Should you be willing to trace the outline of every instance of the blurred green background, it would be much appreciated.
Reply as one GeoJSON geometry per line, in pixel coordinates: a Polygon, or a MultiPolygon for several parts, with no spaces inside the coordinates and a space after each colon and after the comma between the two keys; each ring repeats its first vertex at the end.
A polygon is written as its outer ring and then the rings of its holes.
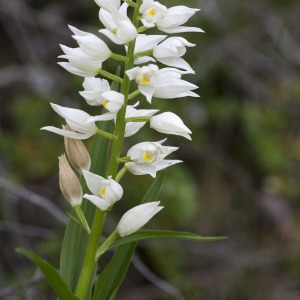
{"type": "MultiPolygon", "coordinates": [[[[154,100],[152,106],[177,113],[193,131],[193,142],[170,136],[165,144],[181,147],[173,158],[182,159],[185,163],[168,169],[167,181],[160,198],[165,208],[148,226],[154,228],[190,231],[203,236],[227,235],[229,240],[210,243],[200,243],[156,240],[141,243],[125,282],[115,300],[163,300],[167,299],[206,300],[294,300],[300,299],[300,146],[300,27],[299,22],[300,2],[296,0],[241,1],[237,0],[203,0],[195,1],[161,0],[168,7],[181,4],[202,9],[186,25],[201,27],[206,34],[182,34],[197,47],[189,48],[185,58],[196,71],[196,75],[183,78],[198,85],[200,98],[165,100],[154,100]]],[[[60,249],[69,207],[59,192],[57,157],[64,151],[62,137],[40,130],[44,125],[62,126],[63,120],[50,109],[49,101],[66,106],[87,109],[87,105],[78,93],[82,88],[82,79],[66,72],[57,65],[57,56],[61,54],[59,43],[75,48],[67,23],[95,34],[101,26],[98,17],[98,6],[91,0],[0,0],[0,33],[1,37],[0,60],[0,171],[0,299],[56,299],[40,272],[25,258],[13,251],[17,247],[22,246],[37,253],[58,267],[60,249]]],[[[136,204],[153,181],[149,176],[139,177],[129,175],[124,179],[125,199],[116,206],[108,220],[107,233],[113,228],[123,211],[136,204]]],[[[141,140],[161,140],[164,136],[145,128],[136,135],[126,140],[126,148],[141,140]]],[[[114,65],[107,63],[107,67],[113,69],[114,65]]]]}

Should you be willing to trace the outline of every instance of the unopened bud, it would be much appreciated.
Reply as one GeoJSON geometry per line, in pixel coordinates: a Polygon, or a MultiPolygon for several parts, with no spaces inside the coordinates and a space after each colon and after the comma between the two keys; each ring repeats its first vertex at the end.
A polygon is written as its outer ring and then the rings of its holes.
{"type": "Polygon", "coordinates": [[[72,207],[78,205],[80,205],[82,201],[82,188],[77,176],[70,166],[65,154],[59,156],[59,184],[61,191],[64,196],[70,203],[72,207]]]}
{"type": "MultiPolygon", "coordinates": [[[[81,140],[64,137],[65,149],[69,159],[74,168],[80,173],[82,173],[82,170],[89,170],[91,165],[91,161],[90,156],[84,144],[81,140]]],[[[72,131],[72,129],[67,125],[63,127],[66,130],[72,131]]]]}

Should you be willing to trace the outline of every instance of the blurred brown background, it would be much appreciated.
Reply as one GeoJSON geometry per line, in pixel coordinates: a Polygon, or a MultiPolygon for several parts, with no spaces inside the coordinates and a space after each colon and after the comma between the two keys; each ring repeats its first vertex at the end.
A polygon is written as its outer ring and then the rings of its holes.
{"type": "MultiPolygon", "coordinates": [[[[193,131],[193,142],[170,136],[166,144],[181,147],[175,157],[186,162],[169,170],[167,182],[160,199],[166,208],[148,225],[157,228],[190,231],[203,236],[227,235],[229,240],[211,243],[200,243],[156,240],[141,243],[117,300],[162,300],[166,299],[209,300],[300,300],[300,242],[299,238],[300,200],[300,27],[299,22],[300,2],[296,0],[251,1],[223,0],[175,1],[161,0],[168,7],[181,4],[202,9],[189,21],[188,26],[202,27],[206,34],[183,34],[186,38],[197,46],[189,49],[185,57],[192,65],[197,75],[184,77],[199,86],[200,99],[154,100],[154,106],[177,113],[193,131]]],[[[40,128],[46,125],[60,126],[64,121],[51,110],[49,101],[71,107],[88,108],[77,91],[82,90],[82,79],[68,73],[57,65],[57,56],[61,54],[59,43],[75,47],[67,23],[95,34],[101,26],[98,17],[98,6],[91,0],[8,0],[0,0],[0,34],[1,38],[0,59],[0,245],[0,299],[56,299],[40,272],[25,258],[14,252],[15,247],[22,246],[37,253],[58,267],[60,249],[69,207],[62,198],[58,187],[57,158],[64,150],[62,137],[46,132],[41,132],[40,128]]],[[[129,176],[124,181],[126,199],[113,212],[106,231],[115,225],[121,211],[131,206],[126,201],[138,202],[151,182],[151,178],[129,176]]],[[[164,137],[145,128],[139,134],[126,141],[126,147],[143,140],[158,140],[164,137]]],[[[115,66],[107,64],[108,69],[115,66]]]]}

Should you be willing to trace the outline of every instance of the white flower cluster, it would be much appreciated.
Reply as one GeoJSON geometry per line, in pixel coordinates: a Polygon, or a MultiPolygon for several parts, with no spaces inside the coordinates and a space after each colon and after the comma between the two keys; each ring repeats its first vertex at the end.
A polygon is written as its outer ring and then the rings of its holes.
{"type": "MultiPolygon", "coordinates": [[[[68,127],[59,128],[48,126],[41,128],[72,139],[83,140],[97,134],[114,139],[114,134],[102,132],[97,126],[95,122],[113,120],[117,128],[118,113],[124,109],[125,124],[122,138],[131,136],[140,130],[148,120],[151,128],[161,133],[177,135],[190,139],[191,132],[185,125],[179,116],[171,112],[158,113],[157,109],[138,109],[139,101],[129,106],[128,101],[138,96],[145,97],[150,104],[153,97],[164,99],[182,98],[187,96],[198,97],[193,91],[198,87],[182,79],[182,75],[194,73],[193,69],[182,57],[187,52],[186,48],[196,46],[184,38],[176,36],[169,37],[165,34],[174,34],[184,32],[203,32],[200,28],[181,26],[200,9],[193,9],[182,5],[169,8],[157,1],[151,0],[128,0],[121,4],[121,0],[94,0],[99,7],[99,19],[105,28],[98,31],[106,36],[112,43],[123,46],[126,56],[113,53],[102,39],[95,35],[69,26],[79,47],[73,48],[61,45],[64,54],[58,57],[67,60],[58,64],[73,74],[84,77],[83,86],[84,91],[78,92],[90,106],[103,106],[107,111],[100,115],[92,116],[82,110],[64,107],[51,103],[52,108],[66,121],[68,127]],[[102,63],[109,59],[116,59],[127,65],[131,59],[131,68],[125,68],[124,78],[111,74],[102,69],[102,63]],[[107,79],[115,80],[122,85],[127,79],[128,91],[126,95],[121,87],[120,92],[112,90],[107,79]],[[130,5],[136,10],[138,4],[136,21],[130,19],[126,13],[130,5]],[[144,34],[147,29],[155,26],[164,35],[148,35],[144,34]],[[136,90],[130,94],[128,93],[136,83],[136,90]],[[166,65],[160,69],[157,63],[166,65]],[[134,45],[130,53],[129,44],[134,45]],[[138,21],[143,24],[138,28],[138,21]]],[[[143,175],[148,174],[155,178],[157,172],[181,161],[177,160],[168,160],[164,158],[179,148],[162,145],[165,139],[157,142],[142,142],[133,146],[128,150],[126,158],[120,161],[124,163],[123,170],[128,171],[136,175],[143,175]]],[[[109,210],[113,204],[123,196],[123,189],[118,182],[118,176],[109,176],[105,178],[89,172],[88,168],[81,171],[92,194],[86,194],[82,196],[90,201],[103,211],[109,210]]],[[[162,208],[157,201],[135,207],[127,212],[118,225],[117,230],[121,236],[125,236],[139,229],[155,214],[162,208]]],[[[77,197],[74,205],[80,204],[77,197]]]]}

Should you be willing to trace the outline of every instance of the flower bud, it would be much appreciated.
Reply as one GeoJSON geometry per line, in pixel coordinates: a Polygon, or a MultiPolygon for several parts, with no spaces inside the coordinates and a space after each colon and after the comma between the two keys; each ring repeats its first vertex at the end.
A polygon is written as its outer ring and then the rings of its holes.
{"type": "Polygon", "coordinates": [[[70,166],[66,157],[64,153],[63,155],[59,156],[59,184],[61,191],[64,196],[70,203],[72,207],[77,206],[75,205],[80,205],[82,201],[82,188],[80,183],[76,175],[70,166]]]}
{"type": "Polygon", "coordinates": [[[122,237],[127,236],[135,232],[141,228],[144,225],[157,213],[163,208],[162,206],[158,206],[160,202],[158,201],[156,202],[152,202],[139,205],[127,211],[122,217],[117,226],[116,230],[119,234],[122,237]]]}
{"type": "MultiPolygon", "coordinates": [[[[82,170],[89,170],[91,165],[91,159],[89,154],[84,144],[81,140],[64,137],[65,150],[70,161],[74,168],[80,173],[82,173],[82,170]]],[[[64,128],[63,129],[71,131],[74,131],[67,125],[62,127],[64,128]]]]}
{"type": "Polygon", "coordinates": [[[150,122],[150,127],[159,132],[167,134],[170,134],[182,136],[190,140],[192,140],[190,136],[191,132],[188,127],[186,127],[180,117],[179,117],[175,114],[171,112],[165,112],[158,115],[151,117],[150,122]]]}

